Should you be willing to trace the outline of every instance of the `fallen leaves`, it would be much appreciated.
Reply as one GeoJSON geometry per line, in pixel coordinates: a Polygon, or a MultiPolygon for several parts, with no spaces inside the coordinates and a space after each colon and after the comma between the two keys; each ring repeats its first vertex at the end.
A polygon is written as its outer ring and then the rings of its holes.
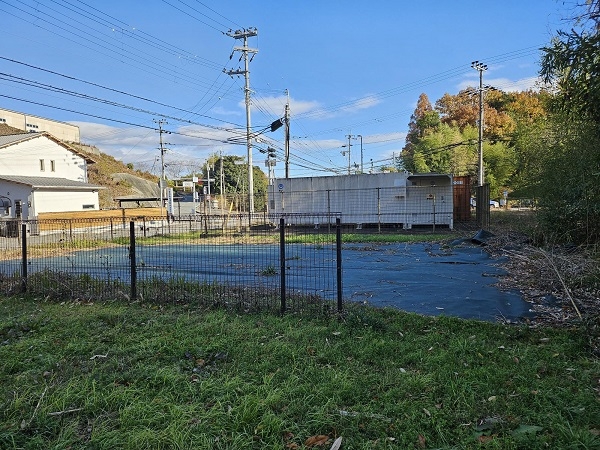
{"type": "Polygon", "coordinates": [[[310,437],[305,441],[304,445],[307,447],[313,447],[324,446],[329,440],[329,436],[327,435],[316,435],[310,437]]]}

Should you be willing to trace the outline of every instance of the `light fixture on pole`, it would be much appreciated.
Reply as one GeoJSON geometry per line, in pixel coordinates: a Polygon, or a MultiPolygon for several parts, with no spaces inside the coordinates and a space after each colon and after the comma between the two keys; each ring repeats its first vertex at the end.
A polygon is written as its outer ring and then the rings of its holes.
{"type": "Polygon", "coordinates": [[[483,116],[484,118],[483,109],[483,93],[484,89],[483,84],[483,72],[487,70],[488,66],[479,61],[473,61],[470,66],[479,72],[479,122],[478,151],[479,156],[478,173],[478,185],[481,186],[484,184],[483,151],[483,116]]]}

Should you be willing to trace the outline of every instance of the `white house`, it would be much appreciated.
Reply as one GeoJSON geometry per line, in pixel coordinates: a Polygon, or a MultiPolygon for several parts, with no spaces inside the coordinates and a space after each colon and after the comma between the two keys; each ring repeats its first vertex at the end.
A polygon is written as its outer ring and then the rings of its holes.
{"type": "Polygon", "coordinates": [[[90,157],[47,133],[26,133],[0,136],[0,218],[11,218],[34,219],[42,212],[67,212],[99,209],[98,190],[104,187],[88,184],[87,164],[95,162],[90,157]]]}

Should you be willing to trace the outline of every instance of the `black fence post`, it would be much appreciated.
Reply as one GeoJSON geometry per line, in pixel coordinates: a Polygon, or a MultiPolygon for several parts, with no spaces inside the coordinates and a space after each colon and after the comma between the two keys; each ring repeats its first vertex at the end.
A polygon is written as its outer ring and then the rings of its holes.
{"type": "Polygon", "coordinates": [[[26,224],[22,224],[21,229],[22,241],[21,239],[22,249],[22,269],[21,286],[21,290],[24,294],[27,290],[27,275],[28,277],[27,270],[27,228],[26,224]]]}
{"type": "Polygon", "coordinates": [[[337,305],[338,313],[341,313],[343,310],[343,301],[342,278],[342,246],[341,223],[341,219],[337,217],[336,222],[336,239],[337,279],[337,305]]]}
{"type": "Polygon", "coordinates": [[[279,229],[280,227],[280,288],[281,310],[281,315],[285,314],[286,306],[286,275],[285,271],[286,267],[285,262],[285,219],[280,217],[279,229]]]}
{"type": "Polygon", "coordinates": [[[135,225],[134,221],[130,221],[130,242],[129,249],[131,280],[131,301],[134,301],[137,297],[137,277],[136,260],[135,237],[135,225]]]}

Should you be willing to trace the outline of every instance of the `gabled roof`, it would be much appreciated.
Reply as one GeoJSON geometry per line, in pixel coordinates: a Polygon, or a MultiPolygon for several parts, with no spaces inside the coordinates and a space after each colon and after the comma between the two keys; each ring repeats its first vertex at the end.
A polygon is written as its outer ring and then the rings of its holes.
{"type": "Polygon", "coordinates": [[[56,138],[49,133],[45,132],[39,133],[25,133],[8,135],[0,136],[0,149],[5,147],[41,137],[43,136],[63,147],[69,151],[85,159],[87,163],[95,163],[95,160],[85,153],[56,138]]]}
{"type": "Polygon", "coordinates": [[[81,190],[92,190],[105,189],[105,187],[63,178],[48,177],[26,176],[0,175],[0,181],[6,181],[19,184],[27,185],[33,188],[44,188],[59,189],[72,190],[76,189],[81,190]]]}

